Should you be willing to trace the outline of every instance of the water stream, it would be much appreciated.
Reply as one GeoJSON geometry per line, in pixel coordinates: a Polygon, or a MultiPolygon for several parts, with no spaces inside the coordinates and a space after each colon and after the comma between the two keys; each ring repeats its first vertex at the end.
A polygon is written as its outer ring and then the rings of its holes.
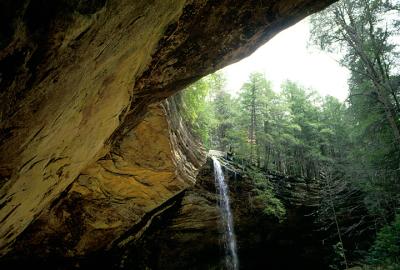
{"type": "Polygon", "coordinates": [[[231,214],[229,195],[229,190],[224,178],[224,174],[220,163],[216,157],[212,157],[213,161],[214,169],[215,180],[216,186],[220,196],[219,203],[219,207],[221,214],[224,232],[224,241],[226,256],[225,258],[226,262],[227,269],[232,270],[238,270],[238,259],[236,249],[236,240],[234,230],[232,212],[231,214]]]}

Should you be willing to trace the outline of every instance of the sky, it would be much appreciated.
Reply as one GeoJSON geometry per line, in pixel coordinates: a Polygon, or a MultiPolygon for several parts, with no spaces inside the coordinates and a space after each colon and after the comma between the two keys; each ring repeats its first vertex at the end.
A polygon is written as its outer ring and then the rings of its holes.
{"type": "Polygon", "coordinates": [[[279,33],[250,56],[221,70],[228,79],[227,90],[232,93],[237,93],[252,71],[256,71],[264,73],[266,78],[272,82],[274,91],[279,91],[281,83],[288,79],[298,82],[305,87],[314,89],[323,96],[328,95],[334,96],[343,102],[347,97],[348,90],[347,81],[350,75],[349,71],[345,68],[340,66],[337,60],[340,58],[336,55],[326,53],[314,48],[307,48],[307,44],[310,36],[309,29],[309,19],[304,19],[295,25],[279,33]]]}

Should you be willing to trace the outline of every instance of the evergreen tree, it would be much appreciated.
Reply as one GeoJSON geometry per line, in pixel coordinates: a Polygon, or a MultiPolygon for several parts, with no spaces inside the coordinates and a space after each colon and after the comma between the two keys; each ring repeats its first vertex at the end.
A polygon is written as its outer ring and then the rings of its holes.
{"type": "Polygon", "coordinates": [[[239,101],[243,123],[247,130],[247,142],[249,150],[249,154],[248,158],[252,164],[254,163],[260,166],[262,158],[262,149],[265,149],[265,145],[266,143],[264,134],[266,122],[265,117],[267,113],[269,101],[272,95],[271,83],[265,79],[264,75],[260,73],[253,73],[249,75],[249,80],[242,86],[239,97],[239,101]]]}
{"type": "Polygon", "coordinates": [[[367,197],[366,201],[372,213],[379,215],[384,223],[387,216],[394,216],[395,209],[399,207],[400,149],[400,112],[399,101],[400,89],[397,83],[398,62],[397,47],[393,42],[393,37],[397,35],[399,26],[398,11],[399,5],[398,1],[386,0],[345,0],[333,5],[321,13],[313,17],[312,22],[313,28],[312,33],[313,41],[323,49],[330,50],[337,50],[341,49],[344,53],[341,62],[351,71],[348,119],[351,123],[351,137],[353,146],[349,154],[348,178],[356,182],[366,191],[367,197]]]}

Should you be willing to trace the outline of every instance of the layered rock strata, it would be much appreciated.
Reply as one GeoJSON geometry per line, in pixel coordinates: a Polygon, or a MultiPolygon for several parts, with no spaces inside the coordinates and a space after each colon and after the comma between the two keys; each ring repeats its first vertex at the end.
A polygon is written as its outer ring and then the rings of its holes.
{"type": "Polygon", "coordinates": [[[152,220],[164,206],[159,209],[160,205],[167,205],[168,200],[178,195],[186,188],[194,183],[198,168],[203,164],[205,156],[203,148],[187,129],[177,109],[174,97],[150,107],[143,121],[130,131],[118,144],[114,144],[109,153],[84,169],[78,177],[57,200],[53,202],[19,238],[13,248],[22,257],[75,257],[84,256],[100,250],[107,250],[118,243],[118,239],[127,234],[133,239],[140,237],[152,220]]]}
{"type": "MultiPolygon", "coordinates": [[[[115,156],[118,147],[129,144],[126,138],[132,136],[132,131],[143,119],[150,105],[160,101],[207,74],[245,57],[280,31],[308,15],[325,7],[335,0],[230,1],[182,0],[157,0],[153,1],[137,0],[62,0],[58,1],[42,0],[8,0],[0,2],[0,104],[0,250],[3,255],[15,240],[50,204],[57,205],[56,199],[76,180],[76,185],[71,189],[92,193],[90,179],[102,177],[110,181],[102,184],[113,191],[144,184],[132,179],[137,172],[129,171],[127,177],[133,185],[110,187],[115,179],[122,179],[126,160],[115,156]]],[[[93,222],[93,226],[98,228],[114,226],[119,227],[121,222],[113,217],[113,225],[93,222]]],[[[146,209],[168,197],[162,195],[154,201],[150,201],[146,209]]],[[[132,151],[142,151],[137,145],[132,151]]],[[[160,192],[156,189],[152,193],[160,192]]]]}

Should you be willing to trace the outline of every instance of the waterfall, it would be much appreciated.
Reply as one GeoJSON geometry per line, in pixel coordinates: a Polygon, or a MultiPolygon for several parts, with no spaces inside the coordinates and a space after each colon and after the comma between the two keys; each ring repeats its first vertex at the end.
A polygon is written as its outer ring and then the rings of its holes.
{"type": "Polygon", "coordinates": [[[226,256],[225,258],[226,262],[227,269],[232,270],[238,270],[238,259],[236,249],[236,241],[234,232],[233,219],[230,207],[229,194],[228,186],[225,182],[223,173],[220,162],[218,161],[216,157],[212,157],[214,167],[215,183],[220,196],[219,200],[219,207],[221,214],[224,232],[224,241],[226,256]]]}

